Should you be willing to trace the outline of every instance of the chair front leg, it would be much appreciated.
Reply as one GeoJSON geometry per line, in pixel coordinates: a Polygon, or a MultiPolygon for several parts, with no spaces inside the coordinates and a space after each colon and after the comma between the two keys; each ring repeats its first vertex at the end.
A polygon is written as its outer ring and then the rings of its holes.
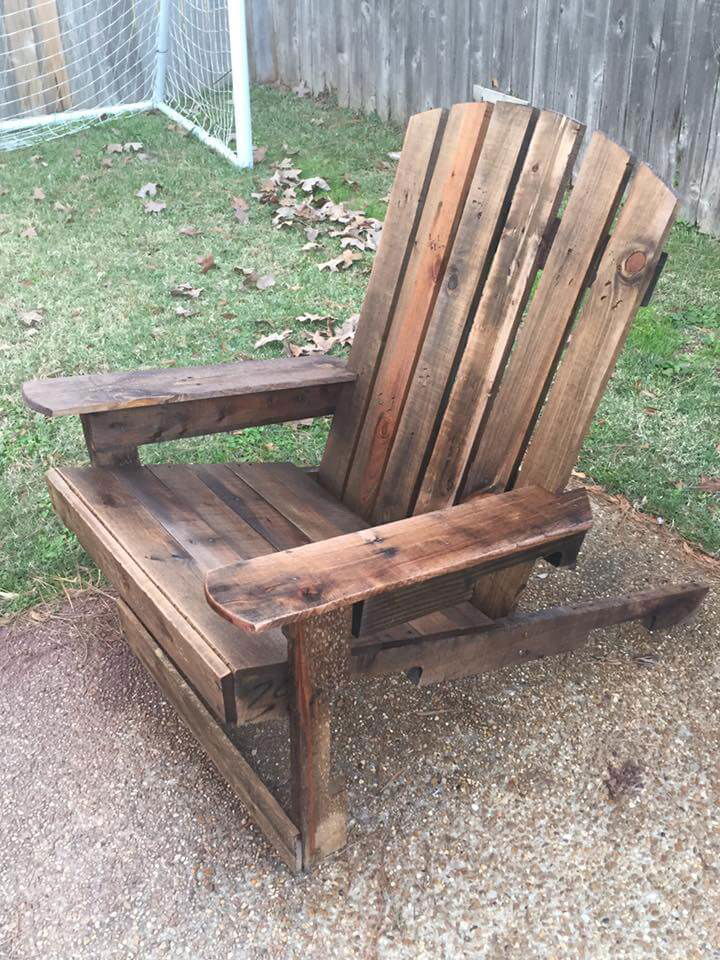
{"type": "Polygon", "coordinates": [[[317,617],[286,627],[284,631],[288,640],[288,658],[290,678],[289,702],[292,794],[295,822],[301,833],[303,853],[303,869],[308,870],[316,863],[342,847],[346,843],[347,802],[344,784],[333,774],[331,750],[331,701],[338,687],[350,678],[350,610],[343,610],[317,617]]]}

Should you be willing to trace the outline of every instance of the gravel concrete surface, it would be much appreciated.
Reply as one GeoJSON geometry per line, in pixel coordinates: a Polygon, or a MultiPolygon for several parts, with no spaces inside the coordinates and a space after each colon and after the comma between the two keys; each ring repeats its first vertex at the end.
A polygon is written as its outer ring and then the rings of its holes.
{"type": "MultiPolygon", "coordinates": [[[[636,624],[595,633],[587,647],[573,654],[439,687],[416,689],[404,678],[359,683],[343,693],[337,731],[338,761],[348,780],[352,817],[348,848],[307,877],[293,878],[277,861],[236,800],[123,644],[110,597],[93,591],[32,612],[1,630],[0,669],[2,700],[0,794],[0,958],[29,958],[208,958],[388,958],[544,958],[720,958],[720,666],[720,605],[716,579],[663,531],[648,530],[603,498],[595,503],[596,524],[576,572],[538,568],[523,604],[530,608],[702,576],[714,587],[697,620],[664,634],[649,635],[636,624]]],[[[276,723],[241,732],[246,751],[280,793],[287,748],[285,726],[276,723]]]]}

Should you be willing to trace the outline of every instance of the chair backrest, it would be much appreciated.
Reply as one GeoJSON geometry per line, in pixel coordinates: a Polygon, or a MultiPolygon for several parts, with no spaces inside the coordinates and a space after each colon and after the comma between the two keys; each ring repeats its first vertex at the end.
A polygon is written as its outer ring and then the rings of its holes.
{"type": "Polygon", "coordinates": [[[477,491],[498,491],[534,483],[556,493],[564,488],[632,320],[655,273],[661,251],[676,212],[676,197],[643,163],[632,169],[630,155],[599,132],[593,135],[571,191],[567,189],[585,128],[571,118],[521,105],[481,103],[425,112],[410,119],[382,234],[349,363],[359,378],[336,412],[320,471],[321,482],[369,522],[377,523],[449,505],[477,491]]]}

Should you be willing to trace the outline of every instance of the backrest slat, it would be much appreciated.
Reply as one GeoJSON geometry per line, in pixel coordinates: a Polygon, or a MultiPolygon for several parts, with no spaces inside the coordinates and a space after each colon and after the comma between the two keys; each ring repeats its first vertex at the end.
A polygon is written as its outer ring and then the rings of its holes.
{"type": "Polygon", "coordinates": [[[322,484],[339,498],[343,495],[347,475],[363,421],[387,333],[423,208],[447,115],[446,111],[437,109],[412,116],[409,122],[383,227],[379,249],[375,258],[348,366],[358,376],[353,389],[342,394],[319,470],[322,484]]]}
{"type": "Polygon", "coordinates": [[[370,519],[388,455],[402,411],[414,366],[436,298],[491,113],[488,104],[458,104],[451,109],[392,320],[385,343],[370,399],[349,472],[343,499],[350,508],[370,519]]]}
{"type": "Polygon", "coordinates": [[[487,274],[507,211],[508,195],[525,152],[534,115],[531,108],[498,103],[493,110],[441,286],[419,355],[401,418],[372,515],[374,521],[398,519],[411,513],[412,502],[446,389],[478,290],[487,274]]]}
{"type": "MultiPolygon", "coordinates": [[[[639,166],[630,185],[629,192],[575,325],[542,409],[514,486],[541,485],[551,493],[565,489],[582,444],[635,315],[651,279],[677,211],[677,199],[645,164],[639,166]]],[[[480,581],[476,594],[478,604],[489,616],[498,616],[511,609],[529,574],[527,566],[521,565],[505,572],[503,578],[493,575],[480,581]]]]}
{"type": "Polygon", "coordinates": [[[514,346],[488,419],[483,428],[464,486],[464,494],[481,491],[502,491],[507,487],[521,458],[556,362],[581,299],[598,250],[606,238],[625,186],[631,163],[628,153],[598,132],[593,135],[584,160],[545,263],[544,269],[525,319],[518,331],[514,346]]]}
{"type": "Polygon", "coordinates": [[[536,274],[546,231],[554,221],[568,183],[584,130],[575,120],[544,110],[539,116],[513,197],[506,224],[473,320],[422,481],[414,512],[421,513],[446,506],[454,501],[461,485],[479,430],[489,408],[511,347],[536,274]]]}

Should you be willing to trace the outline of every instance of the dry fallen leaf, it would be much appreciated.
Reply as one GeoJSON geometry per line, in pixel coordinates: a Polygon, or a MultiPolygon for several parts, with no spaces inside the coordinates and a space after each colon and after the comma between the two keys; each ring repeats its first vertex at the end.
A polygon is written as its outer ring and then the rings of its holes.
{"type": "Polygon", "coordinates": [[[119,154],[123,152],[123,147],[121,143],[111,143],[106,145],[106,152],[109,154],[119,154]]]}
{"type": "Polygon", "coordinates": [[[696,488],[704,492],[715,493],[720,493],[720,478],[712,478],[701,476],[699,483],[698,483],[696,488]]]}
{"type": "Polygon", "coordinates": [[[196,237],[201,236],[201,231],[197,228],[193,226],[189,225],[185,225],[178,229],[178,234],[182,236],[192,237],[196,237]]]}
{"type": "Polygon", "coordinates": [[[160,185],[159,183],[148,182],[139,188],[135,195],[142,199],[156,195],[160,185]]]}
{"type": "Polygon", "coordinates": [[[235,196],[231,198],[231,205],[234,211],[235,216],[239,223],[244,224],[248,222],[249,218],[249,204],[243,197],[235,196]]]}
{"type": "Polygon", "coordinates": [[[306,252],[312,251],[320,248],[320,244],[316,242],[308,242],[301,247],[301,251],[306,252]]]}
{"type": "Polygon", "coordinates": [[[56,201],[53,205],[53,209],[58,212],[62,212],[68,214],[74,213],[74,208],[71,206],[60,201],[56,201]]]}
{"type": "Polygon", "coordinates": [[[172,296],[190,299],[197,299],[201,294],[203,288],[195,288],[190,282],[185,282],[171,289],[170,293],[172,296]]]}
{"type": "Polygon", "coordinates": [[[21,237],[28,238],[35,238],[39,235],[35,227],[29,224],[21,233],[21,237]]]}
{"type": "Polygon", "coordinates": [[[200,267],[201,271],[203,274],[216,267],[213,255],[210,253],[204,256],[198,257],[196,261],[200,267]]]}
{"type": "Polygon", "coordinates": [[[45,191],[40,187],[35,187],[32,196],[35,201],[42,201],[46,199],[45,191]]]}
{"type": "Polygon", "coordinates": [[[189,308],[181,306],[177,306],[174,311],[177,316],[184,317],[189,317],[194,316],[194,312],[189,308]]]}
{"type": "Polygon", "coordinates": [[[143,206],[144,212],[151,214],[157,214],[161,212],[166,209],[166,205],[164,202],[160,202],[151,200],[146,202],[143,206]]]}
{"type": "Polygon", "coordinates": [[[307,193],[312,193],[316,190],[329,191],[330,188],[327,182],[322,177],[317,176],[311,177],[302,180],[301,183],[302,190],[307,193]]]}
{"type": "Polygon", "coordinates": [[[387,153],[388,158],[392,160],[397,161],[399,160],[401,155],[399,151],[393,151],[387,153]]]}
{"type": "Polygon", "coordinates": [[[105,169],[109,169],[113,166],[113,162],[112,158],[108,157],[101,160],[101,167],[105,169]]]}
{"type": "Polygon", "coordinates": [[[123,144],[123,150],[126,152],[132,152],[137,153],[143,150],[143,144],[139,142],[127,142],[123,144]]]}
{"type": "Polygon", "coordinates": [[[307,96],[311,92],[311,88],[306,84],[304,80],[301,80],[297,85],[292,88],[292,92],[296,94],[297,96],[302,98],[307,96]]]}
{"type": "Polygon", "coordinates": [[[257,340],[254,345],[256,349],[266,345],[267,344],[275,342],[283,342],[291,333],[290,329],[287,329],[279,333],[272,333],[262,337],[257,340]]]}
{"type": "Polygon", "coordinates": [[[339,270],[347,270],[356,261],[362,259],[362,254],[346,248],[341,255],[335,258],[329,260],[318,265],[318,269],[323,270],[327,269],[331,272],[336,272],[339,270]]]}
{"type": "Polygon", "coordinates": [[[270,274],[262,275],[252,268],[236,267],[233,271],[242,276],[244,286],[261,290],[267,289],[275,284],[275,278],[270,274]]]}
{"type": "Polygon", "coordinates": [[[19,312],[19,320],[27,327],[38,327],[42,322],[44,318],[42,308],[40,308],[19,312]]]}
{"type": "Polygon", "coordinates": [[[310,314],[305,314],[303,315],[299,315],[295,317],[295,321],[301,323],[316,323],[314,324],[324,323],[328,329],[336,320],[336,318],[330,315],[310,314]]]}
{"type": "Polygon", "coordinates": [[[347,174],[343,174],[342,179],[351,189],[355,190],[359,189],[360,185],[358,181],[347,174]]]}
{"type": "Polygon", "coordinates": [[[339,343],[346,345],[352,345],[360,318],[360,314],[353,314],[345,320],[341,326],[335,330],[335,335],[339,343]]]}
{"type": "Polygon", "coordinates": [[[267,153],[268,147],[266,146],[253,146],[253,164],[259,164],[263,162],[267,153]]]}

